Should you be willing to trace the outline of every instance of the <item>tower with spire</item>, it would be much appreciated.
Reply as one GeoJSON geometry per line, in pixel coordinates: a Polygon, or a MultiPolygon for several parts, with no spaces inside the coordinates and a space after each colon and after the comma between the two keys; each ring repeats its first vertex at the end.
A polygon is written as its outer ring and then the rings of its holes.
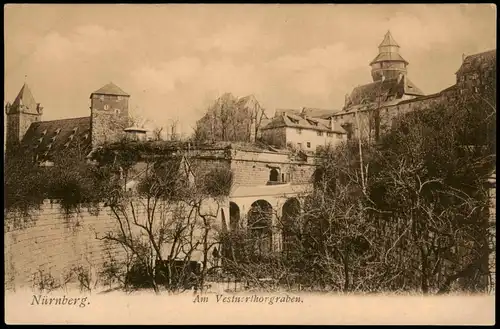
{"type": "Polygon", "coordinates": [[[379,46],[379,54],[371,61],[370,65],[372,68],[372,77],[374,82],[382,80],[399,78],[402,75],[406,76],[407,72],[407,66],[409,63],[400,55],[399,50],[400,47],[393,37],[390,31],[388,30],[379,46]]]}
{"type": "Polygon", "coordinates": [[[8,103],[6,104],[5,109],[7,119],[6,136],[6,144],[8,148],[12,146],[17,145],[20,143],[31,124],[35,122],[41,121],[41,117],[43,113],[43,108],[40,104],[36,102],[30,89],[25,82],[20,91],[12,104],[8,103]]]}

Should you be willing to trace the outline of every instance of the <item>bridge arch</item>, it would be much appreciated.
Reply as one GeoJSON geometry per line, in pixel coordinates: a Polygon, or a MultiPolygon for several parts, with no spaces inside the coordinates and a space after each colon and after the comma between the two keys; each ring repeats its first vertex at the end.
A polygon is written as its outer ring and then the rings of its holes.
{"type": "Polygon", "coordinates": [[[268,253],[272,250],[272,225],[273,207],[268,201],[261,199],[253,202],[247,216],[247,227],[249,231],[254,253],[258,255],[262,255],[268,253]]]}
{"type": "Polygon", "coordinates": [[[296,197],[292,197],[285,202],[282,207],[282,221],[281,219],[283,251],[288,252],[293,249],[293,245],[296,243],[298,235],[300,232],[300,221],[299,214],[300,216],[301,206],[300,202],[296,197]]]}

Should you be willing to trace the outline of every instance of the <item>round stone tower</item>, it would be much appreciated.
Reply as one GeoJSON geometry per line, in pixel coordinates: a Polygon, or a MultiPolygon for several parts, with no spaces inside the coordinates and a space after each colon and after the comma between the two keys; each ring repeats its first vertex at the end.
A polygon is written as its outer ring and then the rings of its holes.
{"type": "Polygon", "coordinates": [[[381,81],[383,76],[386,79],[396,79],[402,74],[406,76],[407,72],[407,65],[409,64],[399,53],[399,49],[400,47],[394,39],[389,30],[385,35],[382,42],[379,46],[379,53],[375,59],[370,64],[372,68],[372,75],[373,81],[381,81]]]}

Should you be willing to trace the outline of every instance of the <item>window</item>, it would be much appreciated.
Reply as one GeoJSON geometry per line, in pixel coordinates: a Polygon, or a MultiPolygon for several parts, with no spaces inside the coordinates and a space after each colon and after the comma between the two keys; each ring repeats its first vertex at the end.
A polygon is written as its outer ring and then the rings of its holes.
{"type": "Polygon", "coordinates": [[[273,168],[270,172],[269,181],[274,182],[278,182],[278,179],[279,175],[278,170],[273,168]]]}
{"type": "Polygon", "coordinates": [[[117,96],[116,99],[118,101],[119,101],[123,98],[121,96],[117,96]]]}
{"type": "Polygon", "coordinates": [[[310,125],[316,126],[319,124],[317,122],[307,119],[307,120],[310,125]]]}
{"type": "Polygon", "coordinates": [[[307,142],[307,148],[310,148],[311,147],[311,143],[309,142],[307,142]]]}
{"type": "Polygon", "coordinates": [[[282,173],[282,182],[285,182],[285,175],[286,174],[282,173]]]}
{"type": "Polygon", "coordinates": [[[302,134],[302,129],[298,128],[297,131],[298,134],[302,134]]]}
{"type": "Polygon", "coordinates": [[[341,134],[337,134],[337,139],[342,139],[343,137],[341,134]]]}
{"type": "Polygon", "coordinates": [[[109,105],[107,104],[104,105],[104,110],[109,110],[109,105]]]}
{"type": "Polygon", "coordinates": [[[298,148],[301,149],[302,147],[302,143],[297,143],[298,148]]]}
{"type": "Polygon", "coordinates": [[[328,132],[327,135],[329,137],[333,137],[334,134],[330,132],[328,132]]]}
{"type": "Polygon", "coordinates": [[[120,114],[120,109],[114,109],[115,114],[120,114]]]}
{"type": "Polygon", "coordinates": [[[323,136],[323,132],[319,131],[317,133],[318,136],[323,136]]]}

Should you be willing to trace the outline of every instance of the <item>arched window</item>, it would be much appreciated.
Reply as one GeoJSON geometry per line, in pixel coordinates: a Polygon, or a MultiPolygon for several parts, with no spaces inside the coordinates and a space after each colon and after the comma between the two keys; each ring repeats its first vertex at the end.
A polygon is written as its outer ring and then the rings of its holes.
{"type": "Polygon", "coordinates": [[[279,173],[277,169],[273,168],[270,171],[269,181],[274,182],[278,182],[279,178],[279,173]]]}

